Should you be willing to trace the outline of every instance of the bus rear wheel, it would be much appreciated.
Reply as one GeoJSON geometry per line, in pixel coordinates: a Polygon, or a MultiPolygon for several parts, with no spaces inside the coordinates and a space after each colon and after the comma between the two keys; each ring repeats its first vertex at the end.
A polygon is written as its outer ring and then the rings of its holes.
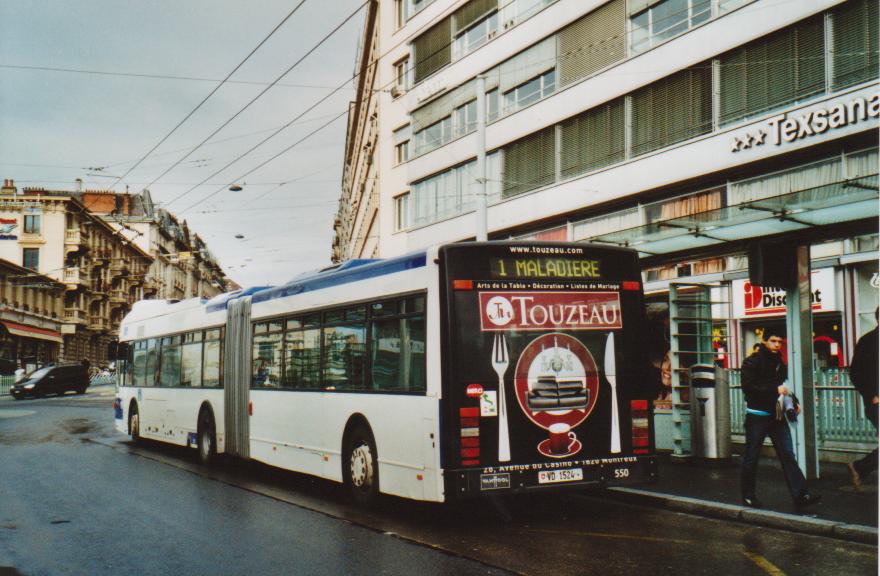
{"type": "Polygon", "coordinates": [[[350,433],[344,454],[343,471],[344,481],[348,491],[353,500],[360,505],[367,506],[374,504],[378,497],[379,489],[377,453],[372,434],[365,426],[359,425],[350,433]]]}
{"type": "Polygon", "coordinates": [[[205,411],[199,419],[198,434],[198,458],[200,463],[207,466],[213,464],[216,460],[216,435],[213,417],[210,412],[205,411]]]}

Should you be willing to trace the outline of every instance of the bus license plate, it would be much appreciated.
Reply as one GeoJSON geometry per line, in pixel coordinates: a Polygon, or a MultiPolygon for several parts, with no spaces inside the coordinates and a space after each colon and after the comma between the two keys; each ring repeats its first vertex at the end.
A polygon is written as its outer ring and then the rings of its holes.
{"type": "Polygon", "coordinates": [[[546,471],[538,471],[538,480],[539,484],[579,481],[583,479],[583,472],[581,468],[575,468],[571,469],[567,469],[546,471]]]}

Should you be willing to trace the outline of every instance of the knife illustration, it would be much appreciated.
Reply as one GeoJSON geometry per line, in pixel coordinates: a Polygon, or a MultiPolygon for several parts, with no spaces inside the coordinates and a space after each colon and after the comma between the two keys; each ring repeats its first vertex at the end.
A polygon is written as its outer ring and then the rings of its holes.
{"type": "Polygon", "coordinates": [[[616,365],[615,356],[614,333],[610,332],[608,337],[605,349],[604,368],[605,376],[611,387],[612,397],[611,426],[611,453],[621,453],[621,447],[617,396],[616,387],[616,365]]]}

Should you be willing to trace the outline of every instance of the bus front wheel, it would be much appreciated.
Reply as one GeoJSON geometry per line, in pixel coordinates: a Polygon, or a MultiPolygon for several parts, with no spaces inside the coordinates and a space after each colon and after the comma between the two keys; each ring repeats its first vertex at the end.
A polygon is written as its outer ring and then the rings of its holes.
{"type": "Polygon", "coordinates": [[[369,430],[364,425],[359,425],[354,428],[349,436],[345,452],[345,459],[343,467],[344,480],[349,493],[354,501],[361,505],[368,506],[374,504],[378,496],[379,487],[377,453],[374,440],[369,430]]]}
{"type": "Polygon", "coordinates": [[[198,434],[198,457],[201,464],[206,465],[212,465],[216,459],[216,436],[213,418],[209,411],[205,411],[199,419],[198,434]]]}

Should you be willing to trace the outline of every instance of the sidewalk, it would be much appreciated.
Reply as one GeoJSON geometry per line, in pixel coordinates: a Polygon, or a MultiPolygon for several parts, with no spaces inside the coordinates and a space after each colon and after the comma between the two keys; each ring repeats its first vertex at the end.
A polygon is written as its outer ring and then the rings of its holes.
{"type": "Polygon", "coordinates": [[[745,507],[741,504],[739,482],[739,456],[726,465],[709,465],[698,462],[686,462],[672,461],[668,455],[660,455],[659,478],[658,483],[633,489],[625,488],[611,489],[615,496],[627,500],[637,500],[643,503],[695,514],[721,518],[868,543],[877,544],[878,508],[877,476],[873,475],[865,481],[861,492],[854,491],[846,464],[820,463],[820,478],[809,482],[810,492],[822,496],[822,502],[800,512],[794,505],[788,493],[781,467],[775,458],[762,457],[759,465],[757,485],[757,493],[765,508],[758,510],[745,507]]]}

